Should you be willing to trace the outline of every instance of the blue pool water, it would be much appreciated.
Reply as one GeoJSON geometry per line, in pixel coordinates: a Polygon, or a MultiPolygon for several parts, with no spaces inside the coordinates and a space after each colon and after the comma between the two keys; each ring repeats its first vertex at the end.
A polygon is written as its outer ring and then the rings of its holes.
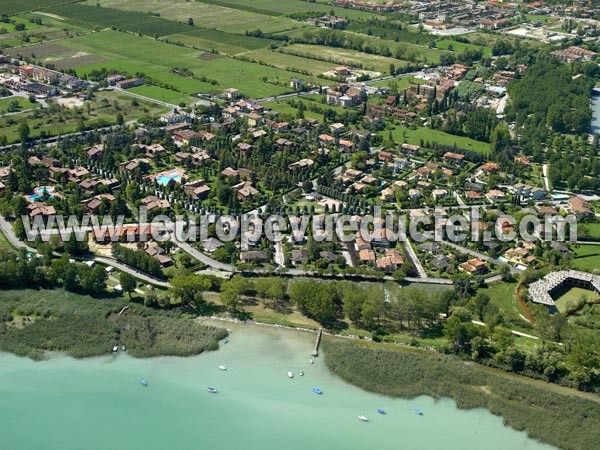
{"type": "Polygon", "coordinates": [[[180,182],[182,178],[182,177],[178,175],[174,176],[162,175],[158,177],[157,177],[156,181],[161,185],[167,185],[169,184],[172,179],[176,182],[180,182]]]}

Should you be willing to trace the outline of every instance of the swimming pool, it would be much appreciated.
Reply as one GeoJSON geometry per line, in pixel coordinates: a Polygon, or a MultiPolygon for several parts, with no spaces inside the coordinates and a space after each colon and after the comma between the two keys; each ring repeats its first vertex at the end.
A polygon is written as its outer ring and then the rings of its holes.
{"type": "Polygon", "coordinates": [[[173,180],[178,183],[181,182],[182,178],[180,175],[171,176],[167,175],[161,175],[155,179],[160,185],[167,185],[173,180]]]}
{"type": "Polygon", "coordinates": [[[54,198],[55,187],[51,186],[43,186],[41,187],[37,187],[33,189],[34,194],[28,196],[29,201],[33,202],[45,197],[50,198],[54,198]]]}
{"type": "Polygon", "coordinates": [[[181,169],[173,169],[168,171],[163,172],[156,175],[155,180],[158,184],[163,185],[168,185],[172,181],[179,183],[182,181],[185,172],[181,169]]]}

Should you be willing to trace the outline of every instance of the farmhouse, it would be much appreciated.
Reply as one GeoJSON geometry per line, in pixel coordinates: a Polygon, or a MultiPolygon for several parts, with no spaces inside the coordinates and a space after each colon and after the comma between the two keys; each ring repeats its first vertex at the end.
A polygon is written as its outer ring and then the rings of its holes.
{"type": "Polygon", "coordinates": [[[142,85],[143,84],[143,80],[136,78],[132,78],[128,79],[116,82],[116,87],[120,89],[127,89],[142,85]]]}

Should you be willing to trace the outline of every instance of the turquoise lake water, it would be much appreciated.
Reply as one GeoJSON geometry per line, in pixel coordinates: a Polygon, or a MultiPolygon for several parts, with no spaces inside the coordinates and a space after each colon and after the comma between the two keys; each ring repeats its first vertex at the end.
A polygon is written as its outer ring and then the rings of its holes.
{"type": "Polygon", "coordinates": [[[528,438],[526,434],[504,427],[501,419],[482,409],[463,411],[456,408],[453,401],[421,397],[411,400],[393,399],[368,393],[349,385],[328,371],[321,355],[312,366],[308,360],[315,336],[295,332],[247,326],[229,326],[233,328],[229,344],[222,344],[221,350],[190,358],[174,358],[134,359],[121,352],[114,356],[80,360],[59,356],[40,362],[0,353],[0,448],[8,450],[155,450],[207,449],[212,450],[360,450],[368,449],[437,450],[491,450],[552,449],[528,438]],[[220,391],[216,394],[207,393],[207,386],[214,386],[220,391]],[[312,387],[322,388],[323,396],[313,394],[312,387]],[[366,415],[370,420],[367,424],[358,420],[359,415],[366,415]],[[411,411],[419,407],[425,414],[419,417],[411,411]],[[145,388],[138,383],[143,378],[150,384],[145,388]],[[386,409],[387,415],[378,415],[377,408],[386,409]],[[294,379],[288,379],[287,371],[294,371],[294,379]],[[218,365],[226,365],[227,371],[219,370],[218,365]],[[302,378],[297,374],[302,370],[306,373],[302,378]]]}

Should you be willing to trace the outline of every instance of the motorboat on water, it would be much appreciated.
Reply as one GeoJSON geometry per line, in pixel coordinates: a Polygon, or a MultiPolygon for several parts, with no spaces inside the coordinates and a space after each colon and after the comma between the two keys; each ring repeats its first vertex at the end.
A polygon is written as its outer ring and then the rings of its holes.
{"type": "Polygon", "coordinates": [[[323,392],[317,387],[315,387],[311,390],[316,394],[321,395],[323,392]]]}
{"type": "Polygon", "coordinates": [[[126,351],[126,347],[123,345],[121,348],[121,349],[124,353],[126,351]]]}
{"type": "Polygon", "coordinates": [[[140,384],[143,386],[148,386],[148,384],[147,380],[143,379],[144,380],[140,380],[140,384]]]}
{"type": "Polygon", "coordinates": [[[418,415],[421,415],[422,417],[423,413],[420,409],[416,408],[412,410],[414,411],[413,412],[418,415]]]}
{"type": "Polygon", "coordinates": [[[118,350],[118,345],[114,345],[116,346],[113,346],[112,351],[113,352],[117,352],[118,350]]]}
{"type": "Polygon", "coordinates": [[[365,416],[361,416],[363,415],[359,416],[358,415],[358,419],[364,422],[368,422],[368,418],[365,416]]]}
{"type": "Polygon", "coordinates": [[[314,364],[314,359],[313,358],[309,358],[309,362],[310,364],[314,364]]]}
{"type": "Polygon", "coordinates": [[[225,371],[227,370],[226,366],[222,365],[220,365],[217,367],[221,370],[225,371]]]}
{"type": "Polygon", "coordinates": [[[229,339],[225,339],[224,342],[224,344],[228,344],[229,343],[229,339]]]}
{"type": "Polygon", "coordinates": [[[290,379],[292,379],[294,375],[293,376],[293,372],[289,371],[288,370],[287,374],[290,379]]]}
{"type": "Polygon", "coordinates": [[[217,389],[213,387],[208,387],[207,390],[210,393],[217,393],[217,389]]]}
{"type": "Polygon", "coordinates": [[[299,376],[304,376],[304,372],[302,371],[300,371],[299,374],[299,376]]]}
{"type": "Polygon", "coordinates": [[[377,410],[378,413],[384,415],[386,414],[385,410],[384,410],[380,408],[377,410]]]}

